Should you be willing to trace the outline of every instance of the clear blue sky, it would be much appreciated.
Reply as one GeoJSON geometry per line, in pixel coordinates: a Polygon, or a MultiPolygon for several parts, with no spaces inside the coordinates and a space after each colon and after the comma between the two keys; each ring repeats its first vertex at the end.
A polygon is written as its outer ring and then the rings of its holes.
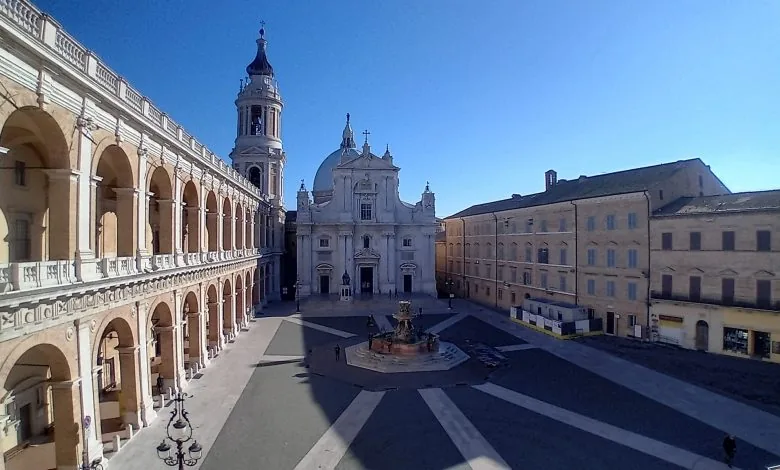
{"type": "Polygon", "coordinates": [[[733,191],[780,188],[780,2],[773,0],[507,0],[473,1],[447,0],[337,1],[75,0],[49,0],[36,3],[214,152],[226,158],[234,142],[236,112],[233,103],[246,65],[253,59],[260,19],[266,20],[270,60],[276,70],[284,99],[283,138],[288,158],[285,187],[287,208],[295,208],[295,191],[302,177],[310,187],[320,160],[338,147],[345,112],[351,112],[356,133],[369,128],[375,154],[388,143],[401,170],[401,197],[416,202],[428,179],[437,195],[437,214],[446,216],[473,204],[543,190],[543,172],[553,167],[563,179],[700,156],[733,191]]]}

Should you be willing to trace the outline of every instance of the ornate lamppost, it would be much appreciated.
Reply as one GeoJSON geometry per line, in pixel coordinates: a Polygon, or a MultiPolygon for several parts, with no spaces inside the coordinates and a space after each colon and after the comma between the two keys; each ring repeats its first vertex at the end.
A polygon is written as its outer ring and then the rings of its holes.
{"type": "Polygon", "coordinates": [[[454,295],[452,292],[453,280],[449,277],[445,282],[446,287],[447,285],[448,295],[448,309],[451,310],[452,308],[452,297],[453,299],[454,295]]]}
{"type": "Polygon", "coordinates": [[[87,447],[87,431],[90,427],[92,422],[91,416],[86,416],[83,421],[82,428],[83,447],[82,456],[82,463],[78,466],[78,470],[103,470],[102,461],[102,457],[99,457],[89,462],[89,453],[87,447]]]}
{"type": "Polygon", "coordinates": [[[192,427],[188,418],[188,414],[184,408],[184,399],[186,395],[179,391],[173,400],[174,402],[174,408],[171,413],[171,417],[168,423],[166,430],[167,438],[177,446],[172,453],[172,447],[167,443],[165,439],[157,446],[158,457],[167,465],[173,467],[178,466],[178,470],[183,470],[185,466],[193,467],[201,458],[202,448],[194,439],[192,444],[188,447],[188,454],[184,452],[183,445],[192,439],[192,427]]]}
{"type": "Polygon", "coordinates": [[[295,285],[294,284],[295,290],[296,309],[296,313],[300,313],[300,290],[301,284],[300,279],[297,279],[295,285]]]}

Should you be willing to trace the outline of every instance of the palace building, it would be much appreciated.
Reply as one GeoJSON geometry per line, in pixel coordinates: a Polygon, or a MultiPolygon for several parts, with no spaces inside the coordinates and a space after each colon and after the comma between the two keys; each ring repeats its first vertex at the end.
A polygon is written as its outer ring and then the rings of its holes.
{"type": "Polygon", "coordinates": [[[184,390],[193,373],[208,366],[215,354],[244,328],[265,302],[279,297],[279,258],[283,248],[284,211],[281,202],[283,163],[280,135],[281,102],[264,62],[264,37],[259,40],[262,51],[248,69],[250,80],[239,96],[239,130],[231,168],[68,33],[56,21],[25,0],[0,7],[0,341],[0,469],[77,468],[84,448],[90,461],[103,455],[103,442],[150,424],[156,418],[156,397],[169,390],[184,390]]]}

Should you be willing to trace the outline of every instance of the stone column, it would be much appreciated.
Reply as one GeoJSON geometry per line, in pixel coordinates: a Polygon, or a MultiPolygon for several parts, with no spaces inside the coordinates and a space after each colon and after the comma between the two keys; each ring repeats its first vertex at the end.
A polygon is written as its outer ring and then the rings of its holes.
{"type": "MultiPolygon", "coordinates": [[[[72,381],[58,382],[51,383],[54,417],[53,421],[55,429],[71,430],[57,435],[57,443],[55,447],[55,457],[57,468],[62,469],[71,468],[76,469],[80,463],[81,453],[83,423],[79,395],[80,380],[76,379],[72,381]]],[[[88,445],[87,450],[90,461],[95,458],[102,457],[102,443],[99,450],[88,445]]],[[[90,428],[94,433],[95,426],[93,422],[90,428]]]]}
{"type": "Polygon", "coordinates": [[[222,350],[224,347],[224,342],[222,333],[224,326],[222,314],[222,302],[218,301],[208,303],[209,326],[208,333],[208,343],[211,348],[216,351],[222,350]]]}
{"type": "Polygon", "coordinates": [[[187,383],[184,367],[184,336],[185,326],[184,322],[186,321],[183,317],[183,295],[179,292],[175,292],[174,297],[174,310],[172,314],[174,317],[174,336],[175,367],[176,388],[179,392],[186,387],[187,383]]]}
{"type": "Polygon", "coordinates": [[[255,241],[255,216],[256,212],[251,210],[250,214],[251,214],[250,226],[248,235],[250,239],[249,242],[248,246],[253,249],[256,248],[255,241]]]}
{"type": "MultiPolygon", "coordinates": [[[[49,200],[48,223],[46,227],[47,235],[44,239],[43,254],[42,259],[59,260],[72,259],[74,252],[78,253],[77,259],[83,259],[94,264],[94,257],[89,246],[89,217],[76,217],[81,208],[77,204],[77,196],[79,189],[80,179],[78,175],[69,169],[59,170],[45,170],[49,184],[48,196],[49,200]],[[83,230],[84,234],[78,234],[79,230],[83,230]]],[[[93,266],[91,270],[85,266],[85,275],[88,280],[94,278],[95,271],[93,266]]],[[[90,204],[86,204],[84,214],[89,213],[90,204]]]]}
{"type": "Polygon", "coordinates": [[[190,367],[193,364],[198,364],[198,367],[204,367],[203,359],[205,352],[205,335],[200,312],[189,312],[188,317],[189,341],[189,351],[190,367]]]}
{"type": "Polygon", "coordinates": [[[182,170],[178,167],[174,169],[173,207],[173,232],[175,260],[176,266],[183,266],[183,257],[182,240],[184,231],[183,226],[184,221],[183,214],[182,189],[182,170]]]}
{"type": "Polygon", "coordinates": [[[351,278],[353,295],[354,295],[355,290],[354,286],[359,284],[359,280],[357,275],[355,271],[354,259],[353,258],[354,253],[353,244],[353,234],[350,233],[345,236],[345,243],[346,269],[349,273],[351,278]]]}
{"type": "Polygon", "coordinates": [[[205,204],[201,203],[198,209],[198,216],[199,246],[199,252],[208,252],[208,241],[206,240],[207,234],[207,217],[206,213],[205,204]]]}
{"type": "Polygon", "coordinates": [[[138,158],[138,202],[136,208],[137,212],[135,232],[137,233],[137,247],[136,251],[137,255],[137,267],[139,272],[143,272],[143,258],[149,255],[147,248],[147,240],[146,233],[148,221],[147,213],[150,193],[147,192],[146,182],[147,162],[147,151],[144,145],[144,136],[142,135],[140,144],[137,152],[138,158]]]}
{"type": "MultiPolygon", "coordinates": [[[[75,334],[78,347],[78,370],[80,381],[80,403],[81,417],[79,421],[82,422],[89,413],[94,413],[98,404],[94,393],[95,387],[92,366],[93,361],[90,338],[91,334],[90,322],[76,320],[74,323],[76,330],[75,334]]],[[[86,432],[86,444],[90,460],[102,456],[103,446],[100,438],[98,438],[96,430],[98,426],[93,424],[86,432]]],[[[94,423],[98,416],[90,414],[90,418],[94,423]]]]}
{"type": "MultiPolygon", "coordinates": [[[[76,227],[75,231],[67,233],[76,234],[78,259],[89,260],[94,258],[94,252],[91,248],[90,240],[92,236],[90,232],[91,220],[75,216],[92,213],[91,208],[95,205],[95,200],[92,196],[91,183],[93,148],[90,132],[97,129],[91,118],[79,117],[77,123],[76,137],[78,149],[78,171],[80,175],[77,179],[76,204],[71,206],[70,219],[76,227]]],[[[53,258],[56,259],[68,259],[74,251],[70,251],[67,258],[53,258]]],[[[50,207],[50,215],[55,212],[54,208],[50,207]]],[[[85,107],[92,104],[84,102],[85,107]]]]}
{"type": "Polygon", "coordinates": [[[223,335],[225,335],[227,340],[229,340],[233,338],[235,326],[235,313],[234,315],[235,307],[233,300],[233,293],[223,294],[222,310],[223,324],[223,335]]]}
{"type": "Polygon", "coordinates": [[[218,203],[217,211],[215,215],[216,219],[216,235],[217,241],[216,246],[217,251],[220,252],[224,251],[223,241],[224,235],[224,226],[223,221],[222,206],[218,203]]]}
{"type": "Polygon", "coordinates": [[[137,353],[139,357],[139,375],[138,379],[140,391],[140,419],[144,427],[148,426],[153,422],[156,417],[156,413],[153,407],[153,403],[150,376],[150,362],[148,348],[149,342],[154,339],[149,337],[150,332],[147,324],[148,304],[144,303],[136,302],[135,309],[135,315],[138,334],[138,348],[137,353]]]}
{"type": "Polygon", "coordinates": [[[122,418],[124,423],[132,424],[135,429],[140,429],[142,423],[139,412],[142,408],[140,403],[141,389],[139,380],[141,359],[139,353],[140,346],[134,346],[130,347],[123,347],[117,348],[120,356],[120,365],[121,387],[120,397],[124,411],[122,418]]]}
{"type": "Polygon", "coordinates": [[[88,208],[89,231],[87,235],[89,242],[89,250],[94,257],[104,257],[103,253],[99,253],[98,246],[99,241],[97,237],[98,214],[102,208],[98,197],[99,193],[98,187],[103,179],[102,177],[94,176],[90,176],[89,181],[90,201],[93,201],[88,208]]]}
{"type": "Polygon", "coordinates": [[[137,213],[137,190],[134,188],[114,188],[113,190],[117,196],[117,206],[116,210],[117,220],[117,256],[122,257],[133,256],[137,243],[135,239],[136,235],[136,224],[134,224],[134,214],[137,213]]]}
{"type": "Polygon", "coordinates": [[[399,269],[397,265],[396,256],[396,244],[395,233],[388,234],[388,255],[387,257],[388,269],[390,273],[389,280],[390,285],[389,288],[393,291],[397,290],[398,271],[399,269]]]}

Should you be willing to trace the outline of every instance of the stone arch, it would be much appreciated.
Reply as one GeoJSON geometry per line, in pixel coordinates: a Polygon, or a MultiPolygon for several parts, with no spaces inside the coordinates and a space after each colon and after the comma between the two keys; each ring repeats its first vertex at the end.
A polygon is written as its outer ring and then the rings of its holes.
{"type": "Polygon", "coordinates": [[[2,158],[4,165],[14,170],[0,172],[0,211],[7,222],[7,228],[0,239],[0,263],[71,259],[76,250],[77,176],[71,169],[68,140],[59,123],[48,113],[36,107],[22,107],[10,113],[4,121],[0,134],[0,145],[10,150],[2,158]]]}
{"type": "Polygon", "coordinates": [[[219,208],[216,195],[213,190],[210,190],[206,197],[206,217],[207,217],[205,234],[207,239],[206,244],[207,250],[210,252],[215,252],[219,250],[220,242],[218,238],[219,208]]]}
{"type": "Polygon", "coordinates": [[[173,197],[171,173],[163,166],[157,166],[150,173],[147,188],[152,194],[149,198],[147,236],[147,249],[154,254],[168,254],[173,253],[173,197]]]}
{"type": "Polygon", "coordinates": [[[241,274],[237,272],[235,279],[235,323],[238,327],[242,325],[246,322],[244,321],[246,314],[245,310],[244,293],[244,287],[241,274]]]}
{"type": "Polygon", "coordinates": [[[234,248],[232,241],[233,217],[231,202],[230,197],[225,197],[222,210],[223,224],[223,232],[222,249],[225,251],[233,250],[234,248]]]}
{"type": "Polygon", "coordinates": [[[150,372],[150,383],[156,384],[156,394],[164,394],[165,389],[176,387],[176,374],[177,368],[174,337],[175,325],[174,313],[168,300],[160,299],[150,308],[148,322],[153,340],[153,347],[149,348],[150,372]]]}
{"type": "Polygon", "coordinates": [[[247,177],[250,183],[262,190],[263,188],[263,172],[261,168],[256,165],[253,165],[248,168],[247,177]]]}
{"type": "Polygon", "coordinates": [[[245,234],[244,225],[245,221],[243,208],[241,203],[237,202],[235,206],[235,249],[242,249],[245,247],[244,242],[244,232],[245,234]]]}
{"type": "Polygon", "coordinates": [[[182,203],[182,248],[185,253],[195,253],[200,251],[200,202],[200,198],[198,189],[193,180],[189,180],[184,186],[181,197],[182,203]]]}
{"type": "Polygon", "coordinates": [[[135,202],[136,198],[135,179],[133,175],[133,166],[129,158],[122,148],[113,144],[104,146],[102,150],[94,160],[93,176],[96,183],[94,194],[95,214],[91,220],[94,246],[97,257],[133,256],[135,251],[136,217],[135,202]]]}
{"type": "Polygon", "coordinates": [[[201,357],[201,344],[200,337],[201,333],[200,302],[197,287],[190,290],[185,294],[183,299],[181,317],[182,321],[181,326],[182,333],[181,333],[184,363],[185,369],[200,361],[201,357]]]}
{"type": "Polygon", "coordinates": [[[234,309],[233,296],[232,283],[229,277],[224,279],[222,292],[223,312],[223,326],[224,332],[232,332],[235,326],[234,319],[234,315],[233,311],[234,309]]]}
{"type": "Polygon", "coordinates": [[[91,359],[93,368],[98,368],[96,379],[97,400],[95,404],[95,424],[98,435],[114,433],[131,425],[137,429],[141,426],[139,416],[141,395],[139,374],[140,368],[137,353],[137,336],[132,319],[122,313],[131,310],[126,307],[106,316],[96,331],[91,359]]]}
{"type": "Polygon", "coordinates": [[[219,314],[219,303],[220,299],[216,283],[210,283],[206,290],[206,302],[208,309],[208,314],[206,319],[207,344],[213,350],[218,349],[221,345],[220,339],[221,337],[221,332],[219,314]]]}
{"type": "MultiPolygon", "coordinates": [[[[42,334],[34,334],[19,343],[7,357],[0,371],[2,386],[0,394],[5,404],[13,403],[14,416],[12,428],[7,428],[3,443],[9,448],[24,444],[35,438],[39,443],[54,442],[54,458],[48,457],[46,462],[37,462],[47,468],[77,468],[81,430],[81,412],[76,385],[73,381],[77,372],[75,339],[59,342],[46,341],[42,334]],[[43,413],[32,412],[40,406],[46,407],[43,413]],[[54,429],[60,430],[54,439],[54,429]]],[[[34,452],[34,448],[22,447],[21,453],[34,452]]],[[[47,337],[54,331],[46,330],[47,337]]]]}

